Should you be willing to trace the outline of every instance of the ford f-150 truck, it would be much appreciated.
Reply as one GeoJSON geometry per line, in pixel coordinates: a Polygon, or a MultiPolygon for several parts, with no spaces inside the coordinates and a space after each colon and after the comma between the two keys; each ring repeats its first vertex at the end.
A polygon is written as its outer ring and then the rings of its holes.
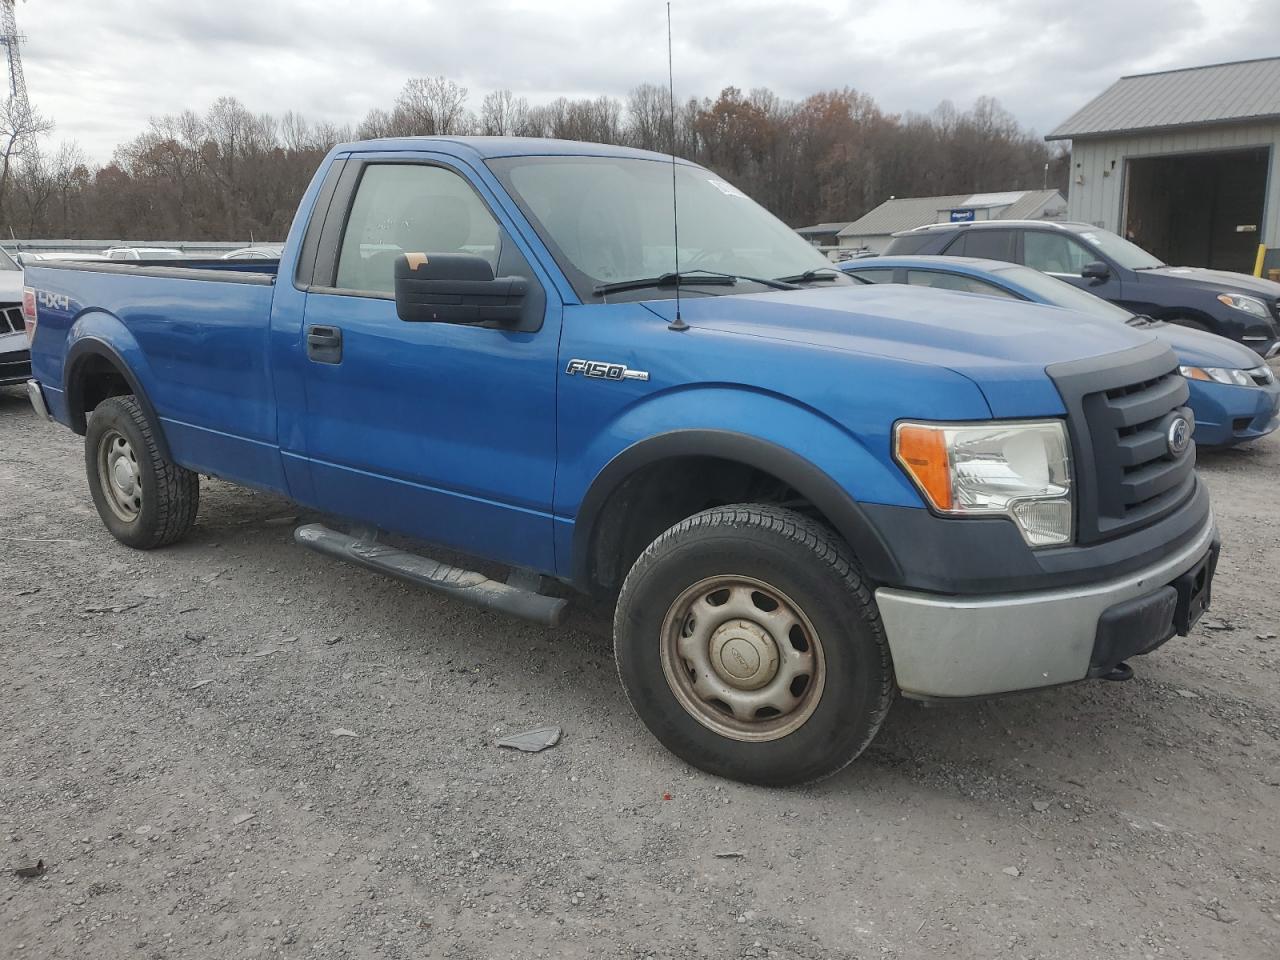
{"type": "Polygon", "coordinates": [[[615,601],[615,648],[622,685],[637,713],[663,744],[690,763],[724,776],[773,785],[806,781],[838,771],[870,743],[896,694],[937,701],[1132,675],[1125,661],[1187,631],[1208,602],[1219,542],[1206,491],[1197,476],[1187,386],[1169,349],[1146,332],[1030,304],[853,281],[736,188],[701,166],[638,150],[552,140],[428,138],[364,142],[334,148],[307,189],[279,262],[34,264],[24,300],[34,371],[28,390],[35,408],[83,435],[89,488],[106,527],[122,543],[145,550],[177,541],[196,520],[200,473],[283,495],[333,520],[294,532],[302,545],[489,607],[554,625],[574,590],[615,601]],[[427,558],[416,544],[432,544],[511,569],[506,581],[427,558]]]}

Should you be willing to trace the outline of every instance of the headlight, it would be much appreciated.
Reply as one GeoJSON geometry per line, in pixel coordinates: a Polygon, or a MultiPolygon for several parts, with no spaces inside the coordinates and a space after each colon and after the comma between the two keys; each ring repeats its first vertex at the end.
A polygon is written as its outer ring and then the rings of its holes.
{"type": "Polygon", "coordinates": [[[936,512],[954,516],[1006,516],[1014,521],[1027,543],[1034,547],[1070,543],[1073,528],[1069,445],[1064,422],[1055,420],[1039,421],[997,421],[975,424],[943,424],[902,421],[895,426],[894,457],[936,512]]]}
{"type": "Polygon", "coordinates": [[[1265,378],[1268,383],[1273,378],[1269,367],[1261,367],[1254,371],[1248,371],[1237,369],[1188,366],[1180,366],[1179,369],[1183,376],[1191,380],[1210,381],[1231,385],[1247,386],[1254,386],[1259,385],[1252,375],[1256,372],[1265,378]]]}
{"type": "Polygon", "coordinates": [[[1270,314],[1266,305],[1262,300],[1247,296],[1234,294],[1220,294],[1216,299],[1225,305],[1264,319],[1270,319],[1270,314]]]}

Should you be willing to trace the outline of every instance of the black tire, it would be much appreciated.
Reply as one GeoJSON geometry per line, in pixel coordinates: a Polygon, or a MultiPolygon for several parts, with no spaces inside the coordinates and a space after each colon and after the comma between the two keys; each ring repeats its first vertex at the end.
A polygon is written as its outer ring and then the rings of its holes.
{"type": "Polygon", "coordinates": [[[1169,322],[1191,329],[1209,333],[1213,332],[1208,325],[1196,319],[1185,317],[1172,317],[1169,322]]]}
{"type": "MultiPolygon", "coordinates": [[[[615,651],[621,681],[634,710],[663,745],[693,766],[725,778],[778,787],[816,780],[834,774],[859,756],[876,735],[889,709],[896,689],[888,646],[875,602],[847,545],[830,529],[790,510],[764,505],[745,504],[714,508],[695,515],[668,530],[644,551],[625,580],[615,612],[615,651]],[[695,711],[708,712],[704,703],[687,709],[676,691],[684,682],[673,678],[676,662],[696,679],[699,671],[685,658],[663,652],[669,627],[682,623],[684,597],[721,577],[739,577],[763,584],[792,604],[815,632],[824,675],[807,718],[798,709],[789,721],[800,725],[771,739],[749,741],[712,729],[695,711]]],[[[692,612],[675,635],[699,634],[692,612]]],[[[786,714],[775,719],[745,721],[743,727],[788,721],[786,714]]],[[[713,637],[738,618],[719,620],[708,613],[708,623],[720,622],[713,637]]]]}
{"type": "Polygon", "coordinates": [[[154,430],[134,396],[117,396],[101,401],[89,419],[85,439],[85,461],[89,485],[95,505],[104,524],[113,536],[122,543],[138,549],[151,549],[171,544],[182,538],[195,522],[199,501],[199,479],[197,474],[174,463],[162,455],[155,441],[154,430]],[[111,471],[99,464],[110,456],[125,463],[123,473],[130,474],[128,491],[137,497],[127,497],[125,483],[108,490],[104,485],[112,482],[111,471]]]}

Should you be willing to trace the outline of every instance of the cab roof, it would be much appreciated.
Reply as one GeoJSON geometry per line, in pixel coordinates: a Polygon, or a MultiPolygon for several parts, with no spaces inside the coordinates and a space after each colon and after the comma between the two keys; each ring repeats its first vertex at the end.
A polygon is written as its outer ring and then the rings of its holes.
{"type": "MultiPolygon", "coordinates": [[[[626,158],[671,162],[671,155],[624,146],[549,138],[470,136],[423,136],[419,137],[374,139],[343,144],[336,148],[337,152],[384,151],[416,151],[429,150],[455,156],[485,160],[504,157],[531,156],[580,156],[626,158]]],[[[677,158],[677,162],[693,166],[689,161],[677,158]]]]}

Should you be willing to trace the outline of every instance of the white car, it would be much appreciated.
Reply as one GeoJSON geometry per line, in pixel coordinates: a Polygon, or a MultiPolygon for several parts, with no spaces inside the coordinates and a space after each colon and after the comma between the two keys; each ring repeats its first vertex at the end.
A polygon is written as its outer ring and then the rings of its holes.
{"type": "Polygon", "coordinates": [[[8,253],[0,249],[0,387],[25,383],[31,373],[30,359],[22,312],[23,284],[23,270],[8,253]]]}
{"type": "Polygon", "coordinates": [[[174,248],[152,247],[113,247],[104,252],[106,259],[119,261],[140,260],[159,260],[182,259],[186,256],[181,250],[174,248]]]}
{"type": "Polygon", "coordinates": [[[280,260],[283,249],[282,245],[269,244],[246,247],[233,250],[223,255],[221,259],[228,260],[280,260]]]}
{"type": "Polygon", "coordinates": [[[102,261],[108,259],[100,254],[57,251],[44,252],[22,251],[15,255],[16,262],[23,267],[30,263],[46,261],[102,261]]]}

